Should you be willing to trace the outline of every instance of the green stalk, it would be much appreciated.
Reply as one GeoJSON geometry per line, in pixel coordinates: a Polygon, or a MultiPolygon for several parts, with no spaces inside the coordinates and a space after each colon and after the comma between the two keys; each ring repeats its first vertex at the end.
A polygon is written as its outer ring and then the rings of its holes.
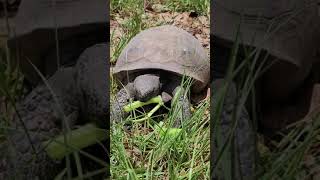
{"type": "Polygon", "coordinates": [[[135,101],[125,106],[124,107],[124,111],[127,112],[133,111],[133,110],[146,105],[152,104],[156,103],[154,104],[158,104],[162,103],[162,99],[160,95],[158,96],[157,96],[145,102],[137,101],[135,101]]]}
{"type": "Polygon", "coordinates": [[[50,158],[60,160],[66,156],[66,155],[81,149],[97,143],[98,141],[102,141],[107,139],[108,138],[108,134],[100,129],[95,125],[90,123],[80,127],[80,128],[71,131],[67,133],[67,145],[64,144],[64,136],[60,135],[52,140],[47,141],[42,145],[46,146],[45,150],[50,158]],[[72,148],[69,147],[74,147],[72,148]]]}
{"type": "Polygon", "coordinates": [[[160,103],[152,109],[147,115],[146,117],[136,120],[132,120],[132,122],[142,122],[150,118],[151,118],[151,116],[164,104],[160,103]]]}

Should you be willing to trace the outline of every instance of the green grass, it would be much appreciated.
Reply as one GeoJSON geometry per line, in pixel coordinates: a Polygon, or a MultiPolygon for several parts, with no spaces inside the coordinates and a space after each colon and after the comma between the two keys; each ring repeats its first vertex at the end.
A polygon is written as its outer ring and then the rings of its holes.
{"type": "MultiPolygon", "coordinates": [[[[14,113],[14,107],[16,102],[20,99],[23,94],[23,86],[22,84],[23,80],[23,76],[19,69],[19,67],[11,67],[9,62],[8,61],[6,53],[5,48],[0,48],[0,98],[1,98],[0,102],[3,107],[2,107],[1,111],[3,111],[0,115],[0,125],[3,126],[7,126],[9,121],[12,117],[12,113],[14,113]]],[[[0,129],[0,142],[5,133],[3,129],[0,129]]]]}
{"type": "Polygon", "coordinates": [[[112,13],[121,13],[125,15],[129,15],[133,13],[134,13],[133,9],[135,10],[144,11],[144,7],[149,6],[151,6],[156,4],[160,4],[165,7],[163,8],[169,10],[173,12],[195,12],[199,14],[200,15],[209,15],[210,1],[208,0],[146,0],[148,1],[142,0],[111,0],[110,6],[111,14],[112,16],[112,13]]]}
{"type": "MultiPolygon", "coordinates": [[[[120,38],[120,40],[115,44],[111,40],[111,46],[113,54],[112,55],[110,59],[111,64],[112,63],[116,62],[117,57],[118,57],[125,46],[135,35],[146,28],[147,28],[147,25],[142,22],[142,17],[141,19],[142,13],[141,11],[134,11],[134,13],[126,21],[121,24],[121,28],[123,29],[124,33],[120,38]]],[[[114,32],[110,32],[112,33],[110,37],[111,39],[112,40],[114,36],[114,32]]]]}
{"type": "Polygon", "coordinates": [[[208,0],[166,0],[165,3],[166,6],[173,11],[180,12],[194,12],[200,15],[207,15],[209,16],[210,11],[209,13],[210,1],[208,0]]]}

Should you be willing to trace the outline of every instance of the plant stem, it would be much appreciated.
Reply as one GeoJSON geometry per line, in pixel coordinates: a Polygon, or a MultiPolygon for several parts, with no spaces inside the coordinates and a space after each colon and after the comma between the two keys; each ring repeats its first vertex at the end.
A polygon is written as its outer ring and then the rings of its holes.
{"type": "Polygon", "coordinates": [[[145,102],[137,101],[135,101],[125,106],[124,105],[124,110],[125,112],[129,112],[140,107],[151,104],[155,103],[158,104],[162,103],[162,99],[160,95],[158,96],[157,96],[145,102]]]}
{"type": "Polygon", "coordinates": [[[157,106],[156,106],[148,113],[146,117],[136,120],[132,120],[132,122],[141,122],[146,120],[150,118],[150,117],[164,104],[160,102],[157,106]]]}

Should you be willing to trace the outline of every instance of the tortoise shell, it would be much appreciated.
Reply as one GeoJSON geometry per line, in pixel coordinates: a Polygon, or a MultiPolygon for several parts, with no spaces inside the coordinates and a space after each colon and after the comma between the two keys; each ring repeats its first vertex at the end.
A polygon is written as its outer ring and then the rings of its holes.
{"type": "Polygon", "coordinates": [[[167,72],[171,72],[181,76],[185,75],[190,77],[195,80],[191,89],[195,92],[199,92],[208,84],[210,76],[210,62],[207,54],[205,50],[197,39],[187,32],[172,25],[164,25],[161,26],[150,28],[139,33],[129,42],[120,55],[114,68],[114,75],[121,81],[126,77],[125,75],[129,72],[139,72],[142,70],[152,69],[159,70],[163,70],[167,72]]]}

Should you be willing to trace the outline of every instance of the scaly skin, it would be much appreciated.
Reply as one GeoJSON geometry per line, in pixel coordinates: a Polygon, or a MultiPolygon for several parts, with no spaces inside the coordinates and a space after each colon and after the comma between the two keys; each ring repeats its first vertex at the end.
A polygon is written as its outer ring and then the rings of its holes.
{"type": "Polygon", "coordinates": [[[104,43],[89,48],[82,53],[75,68],[63,68],[55,73],[48,81],[56,96],[60,104],[59,109],[51,93],[44,83],[35,88],[18,106],[18,112],[22,121],[25,125],[31,140],[30,142],[27,134],[24,130],[23,126],[16,114],[10,127],[14,129],[8,133],[9,147],[7,156],[0,159],[0,179],[15,179],[20,180],[41,178],[39,179],[53,179],[60,169],[61,162],[51,160],[45,152],[42,143],[62,132],[62,118],[60,110],[62,110],[70,127],[78,121],[78,116],[91,117],[99,123],[106,122],[107,114],[107,99],[108,93],[106,76],[107,72],[106,60],[107,54],[105,54],[107,47],[104,43]]]}
{"type": "Polygon", "coordinates": [[[134,87],[133,83],[130,83],[125,86],[125,87],[120,89],[117,93],[115,98],[110,104],[111,108],[110,117],[111,122],[118,123],[116,122],[121,122],[122,119],[128,115],[128,113],[126,113],[123,111],[123,107],[129,102],[130,98],[133,98],[134,96],[134,87]]]}
{"type": "MultiPolygon", "coordinates": [[[[230,162],[233,164],[233,165],[238,164],[233,162],[240,162],[240,168],[236,166],[234,168],[234,175],[233,179],[241,179],[249,180],[254,179],[255,169],[256,152],[255,139],[255,135],[253,130],[249,123],[249,115],[244,107],[241,112],[236,128],[234,136],[233,136],[235,140],[233,145],[230,147],[232,147],[228,152],[231,154],[232,158],[236,157],[240,158],[230,162]]],[[[218,119],[220,120],[219,124],[214,124],[214,126],[218,126],[220,130],[219,135],[223,136],[222,137],[222,146],[226,141],[229,134],[233,124],[232,115],[234,108],[236,97],[236,89],[234,84],[231,84],[229,88],[230,88],[225,97],[221,116],[218,119]]],[[[213,87],[215,90],[213,96],[213,102],[212,106],[213,114],[215,114],[217,103],[217,95],[216,93],[221,86],[222,81],[219,79],[213,82],[213,87]]],[[[223,148],[217,144],[216,133],[214,133],[212,137],[214,142],[211,151],[213,153],[214,167],[216,164],[218,152],[217,149],[223,148]]],[[[214,174],[213,179],[225,179],[221,177],[217,178],[217,174],[214,174]]],[[[221,171],[221,163],[217,171],[221,171]]]]}
{"type": "Polygon", "coordinates": [[[178,98],[177,103],[177,107],[179,110],[179,114],[178,112],[177,117],[173,125],[173,127],[178,128],[180,128],[184,120],[191,118],[192,114],[191,113],[191,109],[190,102],[186,95],[185,94],[185,89],[184,89],[180,86],[177,86],[173,92],[173,95],[176,96],[176,92],[177,94],[179,88],[182,88],[180,96],[178,98]]]}

